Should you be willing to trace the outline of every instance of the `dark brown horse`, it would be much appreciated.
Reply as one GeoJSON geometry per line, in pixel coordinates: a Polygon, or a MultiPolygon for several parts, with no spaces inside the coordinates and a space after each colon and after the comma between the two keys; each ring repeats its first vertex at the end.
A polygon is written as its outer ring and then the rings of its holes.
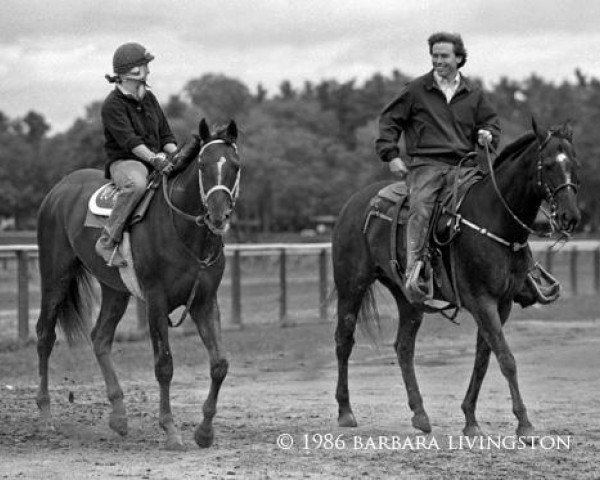
{"type": "MultiPolygon", "coordinates": [[[[160,387],[159,423],[166,433],[166,448],[181,449],[184,445],[171,411],[169,391],[173,373],[173,358],[168,336],[169,321],[168,314],[176,307],[190,303],[189,312],[209,353],[211,383],[209,393],[203,407],[204,419],[195,431],[195,440],[200,447],[210,447],[214,437],[212,421],[216,411],[217,395],[229,368],[221,344],[220,317],[216,294],[222,278],[225,264],[222,239],[239,190],[240,163],[236,146],[237,128],[234,121],[213,135],[203,119],[200,126],[201,151],[173,180],[163,179],[163,191],[155,194],[145,218],[130,229],[131,247],[137,279],[146,303],[147,318],[154,355],[155,374],[160,387]]],[[[116,268],[106,266],[93,248],[101,230],[84,226],[88,201],[93,192],[105,182],[102,171],[87,169],[72,173],[55,186],[43,201],[38,218],[38,238],[42,296],[40,316],[37,325],[40,384],[37,400],[42,420],[52,426],[48,385],[48,361],[56,338],[55,329],[57,322],[71,342],[85,333],[85,325],[91,313],[90,273],[99,281],[102,295],[100,312],[91,334],[94,351],[105,380],[108,398],[113,406],[108,425],[121,435],[127,434],[127,419],[123,395],[110,356],[115,330],[127,307],[131,294],[116,268]]]]}
{"type": "MultiPolygon", "coordinates": [[[[527,261],[524,246],[541,203],[545,199],[554,207],[556,220],[562,230],[571,231],[580,218],[576,200],[577,185],[575,152],[572,143],[572,129],[568,123],[549,130],[539,129],[533,121],[533,130],[506,147],[495,161],[494,172],[473,186],[463,201],[459,211],[462,218],[506,241],[507,245],[464,224],[454,241],[457,285],[462,305],[473,315],[478,327],[474,370],[462,406],[466,418],[465,435],[474,436],[482,434],[475,416],[477,397],[493,351],[509,385],[514,413],[518,420],[517,435],[530,437],[534,432],[519,391],[516,364],[502,330],[511,310],[515,293],[519,291],[526,277],[527,261]],[[495,177],[499,191],[492,185],[495,177]]],[[[385,183],[379,183],[367,187],[353,195],[343,208],[333,234],[333,252],[334,278],[338,295],[338,321],[335,335],[338,370],[336,397],[339,407],[339,426],[357,426],[351,407],[348,386],[348,361],[354,342],[354,333],[357,322],[372,320],[372,284],[377,280],[387,287],[395,299],[399,313],[399,323],[395,348],[407,393],[409,405],[414,414],[412,425],[426,433],[432,430],[424,407],[414,370],[414,353],[415,341],[423,316],[423,308],[408,302],[390,269],[390,223],[374,219],[366,235],[362,232],[371,199],[385,183]]],[[[447,264],[448,246],[441,250],[447,264]]]]}

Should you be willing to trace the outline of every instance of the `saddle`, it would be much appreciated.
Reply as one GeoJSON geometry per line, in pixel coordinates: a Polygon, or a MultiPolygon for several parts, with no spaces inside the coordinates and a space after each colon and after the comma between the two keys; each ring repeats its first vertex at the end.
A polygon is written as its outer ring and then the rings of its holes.
{"type": "MultiPolygon", "coordinates": [[[[107,220],[111,213],[119,194],[119,190],[113,182],[107,182],[98,188],[92,195],[89,200],[87,213],[84,226],[92,228],[103,228],[107,220]]],[[[150,203],[161,180],[160,175],[151,175],[148,183],[148,187],[133,213],[130,217],[128,222],[128,226],[138,223],[144,218],[148,210],[150,203]]]]}
{"type": "MultiPolygon", "coordinates": [[[[441,248],[451,243],[455,235],[455,226],[452,218],[444,213],[445,211],[456,212],[469,189],[484,177],[479,167],[465,167],[459,169],[452,184],[442,191],[437,200],[428,230],[427,241],[433,274],[435,297],[440,297],[450,304],[441,308],[425,306],[426,311],[437,312],[460,305],[460,300],[455,292],[453,278],[452,259],[442,259],[441,248]]],[[[403,288],[404,283],[405,255],[398,256],[398,252],[406,252],[406,237],[405,230],[409,214],[410,199],[406,182],[400,181],[388,185],[377,192],[370,201],[363,228],[363,234],[367,233],[373,219],[379,219],[390,223],[390,267],[397,283],[403,288]]]]}

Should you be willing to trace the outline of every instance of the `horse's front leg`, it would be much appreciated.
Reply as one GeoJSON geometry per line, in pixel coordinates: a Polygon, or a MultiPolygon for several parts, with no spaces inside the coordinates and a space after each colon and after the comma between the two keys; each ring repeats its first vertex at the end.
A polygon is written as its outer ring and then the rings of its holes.
{"type": "Polygon", "coordinates": [[[534,435],[534,429],[528,418],[526,408],[523,402],[519,389],[517,377],[517,369],[516,362],[507,342],[502,329],[502,323],[496,302],[491,299],[482,301],[476,305],[472,312],[478,325],[480,334],[487,343],[496,357],[502,373],[508,381],[513,407],[513,411],[518,421],[518,426],[516,432],[519,437],[530,437],[534,435]]]}
{"type": "Polygon", "coordinates": [[[198,331],[209,354],[211,383],[208,395],[203,406],[203,421],[197,428],[195,432],[195,440],[199,447],[206,448],[212,445],[214,439],[213,420],[216,413],[216,408],[219,391],[228,371],[228,361],[222,349],[220,313],[215,295],[194,304],[189,311],[197,327],[198,331]]]}
{"type": "MultiPolygon", "coordinates": [[[[461,407],[465,415],[466,424],[463,432],[465,436],[482,436],[483,434],[476,418],[475,412],[477,401],[482,383],[488,369],[491,352],[490,347],[478,329],[476,344],[476,352],[473,370],[468,389],[461,407]]],[[[500,305],[498,310],[502,327],[507,319],[511,309],[511,301],[500,305]]]]}
{"type": "Polygon", "coordinates": [[[153,348],[155,365],[155,374],[160,390],[159,413],[159,424],[167,435],[166,450],[181,450],[185,448],[181,435],[174,422],[170,402],[170,386],[173,375],[173,359],[168,337],[168,316],[164,294],[158,290],[154,292],[147,292],[147,315],[151,340],[153,348]]]}

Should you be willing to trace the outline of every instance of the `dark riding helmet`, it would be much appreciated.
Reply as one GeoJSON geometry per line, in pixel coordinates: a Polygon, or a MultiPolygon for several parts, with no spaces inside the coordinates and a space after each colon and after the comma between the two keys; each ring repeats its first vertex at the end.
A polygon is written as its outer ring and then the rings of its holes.
{"type": "Polygon", "coordinates": [[[133,42],[129,42],[118,47],[115,52],[113,58],[113,71],[117,74],[125,74],[135,67],[147,64],[155,58],[147,49],[138,43],[133,42]]]}

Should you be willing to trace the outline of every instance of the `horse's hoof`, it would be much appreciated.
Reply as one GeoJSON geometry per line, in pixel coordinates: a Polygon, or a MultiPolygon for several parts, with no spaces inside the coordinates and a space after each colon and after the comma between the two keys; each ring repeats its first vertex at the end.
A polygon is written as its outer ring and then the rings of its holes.
{"type": "Polygon", "coordinates": [[[109,427],[114,431],[121,436],[126,436],[128,432],[128,426],[127,417],[123,415],[116,415],[111,413],[109,420],[109,427]]]}
{"type": "Polygon", "coordinates": [[[483,433],[479,425],[475,424],[476,425],[470,425],[466,426],[463,430],[463,435],[467,437],[478,437],[483,436],[483,433]]]}
{"type": "Polygon", "coordinates": [[[352,412],[349,412],[344,414],[340,414],[338,421],[338,425],[341,427],[357,427],[357,422],[352,412]]]}
{"type": "Polygon", "coordinates": [[[181,452],[186,450],[186,447],[182,439],[181,435],[176,434],[168,436],[165,446],[165,449],[169,451],[177,451],[181,452]]]}
{"type": "Polygon", "coordinates": [[[533,443],[533,438],[535,435],[535,428],[531,425],[524,426],[519,426],[516,431],[516,434],[519,439],[527,444],[532,445],[533,443]]]}
{"type": "Polygon", "coordinates": [[[207,448],[211,446],[213,442],[214,438],[214,433],[213,429],[206,429],[200,426],[196,429],[194,437],[195,441],[200,448],[207,448]]]}
{"type": "Polygon", "coordinates": [[[420,430],[425,433],[430,433],[432,430],[429,419],[426,413],[422,413],[414,414],[411,421],[413,427],[420,430]]]}

